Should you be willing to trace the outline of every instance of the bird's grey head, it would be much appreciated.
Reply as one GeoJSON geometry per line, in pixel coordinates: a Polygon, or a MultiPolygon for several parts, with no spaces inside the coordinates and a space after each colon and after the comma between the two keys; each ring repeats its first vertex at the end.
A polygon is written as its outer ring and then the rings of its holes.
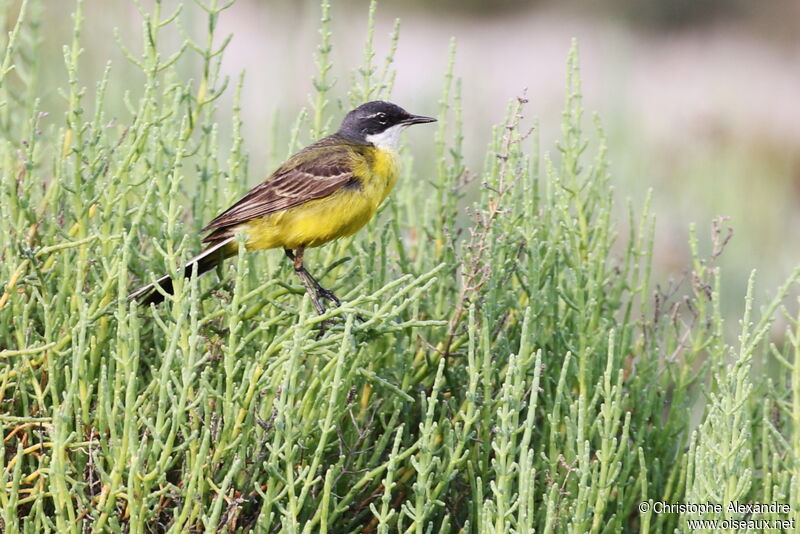
{"type": "Polygon", "coordinates": [[[437,119],[424,116],[410,114],[402,108],[392,103],[383,101],[372,101],[361,105],[348,113],[343,121],[338,133],[343,136],[353,140],[370,143],[380,148],[389,149],[396,149],[400,133],[405,127],[415,124],[433,122],[437,119]]]}

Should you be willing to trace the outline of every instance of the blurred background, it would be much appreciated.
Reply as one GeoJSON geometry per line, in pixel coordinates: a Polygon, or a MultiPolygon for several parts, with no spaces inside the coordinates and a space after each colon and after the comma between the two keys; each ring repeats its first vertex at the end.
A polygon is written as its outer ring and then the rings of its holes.
{"type": "MultiPolygon", "coordinates": [[[[723,307],[732,318],[740,315],[747,276],[757,268],[757,295],[762,302],[800,261],[800,23],[800,3],[796,0],[619,0],[579,1],[385,0],[378,5],[375,36],[378,63],[388,50],[394,19],[401,18],[394,101],[418,114],[436,113],[452,36],[457,41],[456,74],[463,82],[465,153],[473,170],[480,169],[493,124],[501,122],[507,101],[527,89],[529,118],[537,117],[543,150],[555,152],[564,97],[565,61],[572,37],[578,38],[586,110],[598,112],[608,137],[612,177],[624,233],[626,198],[640,211],[648,190],[653,190],[653,211],[656,216],[655,281],[680,280],[689,265],[689,223],[695,223],[707,256],[711,219],[727,215],[735,235],[719,261],[723,271],[723,307]]],[[[274,130],[273,124],[290,124],[313,92],[314,58],[319,41],[320,8],[317,1],[239,0],[219,18],[221,34],[234,34],[221,69],[233,78],[246,71],[242,100],[245,139],[251,159],[249,184],[258,182],[284,154],[287,128],[274,130]]],[[[121,104],[124,91],[136,94],[142,75],[129,66],[114,43],[114,29],[136,54],[140,52],[141,19],[131,1],[87,0],[85,4],[84,49],[82,83],[91,89],[110,59],[114,73],[129,72],[127,83],[109,86],[109,101],[121,104]]],[[[335,92],[342,100],[331,103],[331,114],[338,119],[346,108],[352,70],[361,64],[367,25],[368,1],[334,1],[331,11],[335,92]]],[[[66,84],[61,48],[70,39],[72,2],[48,3],[43,16],[46,32],[43,96],[55,112],[62,103],[56,90],[66,84]]],[[[431,171],[424,156],[433,143],[428,131],[409,134],[420,177],[431,171]]],[[[200,38],[207,23],[196,9],[186,9],[181,18],[188,33],[200,38]]],[[[232,90],[219,102],[222,116],[230,111],[232,90]]],[[[183,65],[187,78],[200,76],[196,65],[183,65]]],[[[163,10],[171,12],[178,3],[165,0],[163,10]]],[[[59,125],[64,116],[54,112],[49,119],[59,125]]],[[[223,139],[229,123],[221,119],[223,139]]],[[[172,34],[176,50],[182,38],[172,34]]]]}

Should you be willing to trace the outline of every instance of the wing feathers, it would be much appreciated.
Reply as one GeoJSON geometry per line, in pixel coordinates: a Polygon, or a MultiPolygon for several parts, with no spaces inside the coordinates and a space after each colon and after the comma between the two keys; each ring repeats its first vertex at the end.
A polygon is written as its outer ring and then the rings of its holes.
{"type": "Polygon", "coordinates": [[[209,223],[203,230],[217,230],[205,238],[206,241],[215,241],[225,236],[224,230],[239,225],[252,219],[294,207],[309,201],[329,196],[349,182],[353,177],[352,168],[354,159],[360,156],[359,146],[336,136],[330,136],[306,148],[292,157],[268,179],[254,188],[232,206],[209,223]]]}

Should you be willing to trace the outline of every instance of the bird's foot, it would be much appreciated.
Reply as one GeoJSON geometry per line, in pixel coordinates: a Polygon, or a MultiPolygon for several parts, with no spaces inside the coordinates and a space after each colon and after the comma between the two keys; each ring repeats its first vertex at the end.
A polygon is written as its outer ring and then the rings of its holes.
{"type": "Polygon", "coordinates": [[[341,306],[341,302],[336,296],[333,291],[324,288],[318,285],[317,290],[318,296],[329,301],[333,302],[337,307],[341,306]]]}
{"type": "Polygon", "coordinates": [[[335,322],[333,318],[329,318],[322,321],[317,325],[317,332],[316,339],[318,340],[322,338],[329,328],[333,326],[335,322]]]}

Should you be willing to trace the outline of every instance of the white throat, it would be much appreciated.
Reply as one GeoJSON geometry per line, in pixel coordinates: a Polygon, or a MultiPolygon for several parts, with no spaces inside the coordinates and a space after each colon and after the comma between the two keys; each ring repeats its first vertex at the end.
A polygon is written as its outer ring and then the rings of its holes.
{"type": "Polygon", "coordinates": [[[400,135],[403,130],[407,125],[405,124],[399,124],[386,129],[382,132],[375,134],[365,136],[366,141],[371,143],[379,149],[386,150],[396,151],[398,147],[400,135]]]}

